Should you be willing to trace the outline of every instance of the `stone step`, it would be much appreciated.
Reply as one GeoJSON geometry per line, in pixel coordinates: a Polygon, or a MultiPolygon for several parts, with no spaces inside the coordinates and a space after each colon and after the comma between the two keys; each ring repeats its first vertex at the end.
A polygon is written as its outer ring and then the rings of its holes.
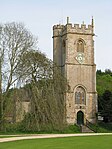
{"type": "Polygon", "coordinates": [[[83,125],[84,126],[81,126],[82,133],[87,133],[85,132],[90,133],[95,132],[93,131],[89,128],[87,126],[83,125]]]}

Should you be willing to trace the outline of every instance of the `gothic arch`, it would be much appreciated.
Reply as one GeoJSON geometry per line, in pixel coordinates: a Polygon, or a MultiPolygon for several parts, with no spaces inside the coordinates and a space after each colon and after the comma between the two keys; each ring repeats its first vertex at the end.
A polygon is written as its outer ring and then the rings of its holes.
{"type": "Polygon", "coordinates": [[[79,125],[83,125],[84,123],[84,114],[81,110],[77,112],[77,124],[79,125]]]}
{"type": "Polygon", "coordinates": [[[77,48],[77,52],[84,53],[84,51],[85,47],[84,49],[85,41],[81,38],[79,38],[76,43],[77,48]]]}
{"type": "Polygon", "coordinates": [[[87,92],[87,88],[83,85],[81,84],[77,84],[79,85],[74,86],[73,91],[75,91],[77,87],[82,86],[80,87],[84,88],[85,92],[87,92]]]}
{"type": "Polygon", "coordinates": [[[86,102],[86,91],[84,87],[80,85],[76,87],[74,93],[75,104],[84,104],[85,106],[86,102]]]}

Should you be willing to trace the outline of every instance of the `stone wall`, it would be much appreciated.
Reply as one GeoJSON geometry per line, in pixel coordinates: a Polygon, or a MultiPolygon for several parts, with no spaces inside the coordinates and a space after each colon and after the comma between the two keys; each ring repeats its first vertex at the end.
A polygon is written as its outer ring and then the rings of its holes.
{"type": "Polygon", "coordinates": [[[67,79],[70,88],[69,92],[66,93],[66,117],[67,123],[68,123],[72,124],[77,123],[77,112],[81,110],[84,114],[84,121],[85,123],[86,119],[93,123],[95,123],[97,110],[97,102],[96,81],[96,66],[94,62],[94,39],[93,41],[94,31],[93,33],[94,28],[93,24],[93,20],[92,18],[92,23],[87,28],[85,24],[81,24],[81,26],[78,24],[74,24],[74,26],[70,23],[68,21],[66,25],[54,25],[53,30],[53,59],[56,64],[62,68],[62,71],[67,79]],[[75,101],[75,91],[78,86],[80,86],[84,88],[86,93],[86,103],[84,104],[76,104],[75,101]],[[77,44],[79,40],[79,39],[83,41],[84,47],[84,52],[81,52],[81,53],[77,51],[77,44]],[[78,59],[81,54],[81,56],[82,62],[78,59]]]}

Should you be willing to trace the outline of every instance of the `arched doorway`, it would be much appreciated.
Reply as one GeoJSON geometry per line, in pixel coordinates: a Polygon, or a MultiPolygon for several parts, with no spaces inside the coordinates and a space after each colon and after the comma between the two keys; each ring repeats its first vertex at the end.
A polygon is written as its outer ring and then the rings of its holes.
{"type": "Polygon", "coordinates": [[[83,125],[84,123],[84,113],[82,111],[78,111],[77,114],[77,124],[79,125],[83,125]]]}

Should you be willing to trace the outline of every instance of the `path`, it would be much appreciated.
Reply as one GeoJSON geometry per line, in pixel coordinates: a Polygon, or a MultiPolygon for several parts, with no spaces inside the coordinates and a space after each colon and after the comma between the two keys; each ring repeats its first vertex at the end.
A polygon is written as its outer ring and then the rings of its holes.
{"type": "MultiPolygon", "coordinates": [[[[112,135],[112,133],[83,133],[79,134],[44,134],[30,135],[23,135],[17,136],[19,135],[15,136],[17,135],[13,136],[14,135],[8,135],[7,134],[8,138],[0,138],[0,142],[6,142],[20,140],[30,139],[45,138],[54,138],[65,137],[80,136],[90,136],[105,135],[112,135]]],[[[0,135],[0,136],[4,136],[2,135],[0,135]]]]}

